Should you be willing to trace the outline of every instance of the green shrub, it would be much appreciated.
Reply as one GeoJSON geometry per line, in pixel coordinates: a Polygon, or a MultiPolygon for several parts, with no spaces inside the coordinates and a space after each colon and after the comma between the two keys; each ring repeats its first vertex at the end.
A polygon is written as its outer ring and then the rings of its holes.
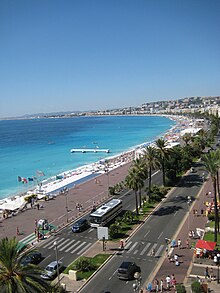
{"type": "Polygon", "coordinates": [[[191,284],[191,288],[193,293],[203,293],[203,290],[200,283],[197,281],[196,281],[191,284]]]}
{"type": "Polygon", "coordinates": [[[186,290],[184,285],[182,284],[177,284],[176,287],[176,292],[179,293],[186,293],[186,290]]]}
{"type": "Polygon", "coordinates": [[[89,271],[94,269],[94,265],[91,263],[91,259],[86,257],[82,257],[78,259],[75,263],[76,270],[84,272],[89,271]]]}
{"type": "Polygon", "coordinates": [[[110,225],[109,230],[109,235],[111,239],[117,238],[119,231],[119,226],[115,224],[111,224],[113,225],[110,225]]]}

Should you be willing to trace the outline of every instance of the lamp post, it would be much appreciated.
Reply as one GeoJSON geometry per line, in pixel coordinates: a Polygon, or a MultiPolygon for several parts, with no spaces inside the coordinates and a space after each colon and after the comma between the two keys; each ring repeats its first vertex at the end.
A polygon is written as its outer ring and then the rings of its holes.
{"type": "Polygon", "coordinates": [[[109,170],[107,162],[105,165],[105,172],[107,176],[107,196],[109,196],[109,170]]]}
{"type": "Polygon", "coordinates": [[[188,211],[188,233],[190,229],[190,211],[191,197],[189,196],[187,197],[188,211]]]}
{"type": "Polygon", "coordinates": [[[67,198],[68,192],[68,190],[65,186],[64,191],[65,197],[66,211],[66,220],[68,224],[68,202],[67,198]]]}
{"type": "Polygon", "coordinates": [[[57,270],[58,284],[60,287],[60,277],[59,273],[58,258],[58,254],[57,245],[57,241],[53,241],[55,242],[53,243],[55,248],[55,253],[57,266],[57,270]]]}

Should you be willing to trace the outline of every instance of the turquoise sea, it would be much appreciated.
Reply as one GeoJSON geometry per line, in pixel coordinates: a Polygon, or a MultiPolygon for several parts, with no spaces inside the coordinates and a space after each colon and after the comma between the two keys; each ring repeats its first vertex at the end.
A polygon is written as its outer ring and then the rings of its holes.
{"type": "Polygon", "coordinates": [[[176,123],[167,118],[158,116],[110,116],[108,117],[86,117],[20,120],[1,120],[0,123],[0,182],[0,199],[11,196],[32,186],[36,183],[31,181],[23,184],[18,182],[18,176],[24,178],[40,176],[38,171],[44,172],[45,176],[41,176],[41,180],[59,174],[64,171],[71,170],[90,163],[99,161],[104,158],[113,156],[129,150],[143,143],[152,141],[166,132],[176,123]],[[86,148],[93,148],[97,147],[110,150],[110,154],[102,153],[71,153],[70,148],[86,148]]]}

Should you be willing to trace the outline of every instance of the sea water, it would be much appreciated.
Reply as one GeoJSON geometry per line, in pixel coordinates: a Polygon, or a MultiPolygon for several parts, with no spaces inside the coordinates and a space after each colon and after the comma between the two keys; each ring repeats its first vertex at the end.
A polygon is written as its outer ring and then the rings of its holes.
{"type": "Polygon", "coordinates": [[[0,191],[0,199],[8,197],[29,188],[37,182],[31,182],[25,183],[18,182],[18,176],[25,178],[32,178],[43,174],[38,171],[44,172],[43,179],[59,174],[65,171],[74,169],[84,165],[99,161],[99,160],[116,155],[129,150],[140,144],[152,141],[163,134],[174,125],[174,122],[167,118],[159,116],[107,116],[102,117],[88,117],[32,119],[24,120],[1,120],[0,123],[0,191]],[[71,148],[92,148],[109,149],[111,153],[70,153],[71,148]]]}

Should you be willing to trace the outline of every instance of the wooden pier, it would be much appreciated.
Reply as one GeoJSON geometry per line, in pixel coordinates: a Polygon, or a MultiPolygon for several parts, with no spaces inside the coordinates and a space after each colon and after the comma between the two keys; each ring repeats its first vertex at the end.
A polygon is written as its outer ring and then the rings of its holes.
{"type": "Polygon", "coordinates": [[[86,149],[88,148],[83,148],[81,149],[71,149],[70,151],[71,153],[78,152],[84,153],[89,152],[95,152],[93,153],[102,152],[108,153],[111,151],[108,149],[104,149],[94,148],[86,149]]]}

